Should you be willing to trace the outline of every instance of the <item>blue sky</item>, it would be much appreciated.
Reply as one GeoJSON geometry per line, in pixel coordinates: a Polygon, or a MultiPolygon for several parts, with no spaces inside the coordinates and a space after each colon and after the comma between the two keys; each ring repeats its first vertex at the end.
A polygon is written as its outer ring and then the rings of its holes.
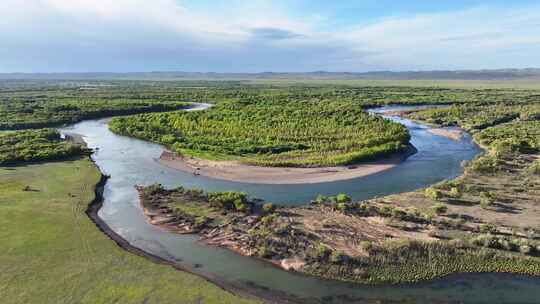
{"type": "Polygon", "coordinates": [[[422,0],[405,1],[373,0],[312,1],[302,0],[254,0],[248,1],[196,0],[0,0],[0,9],[3,13],[0,23],[0,72],[177,71],[225,72],[302,71],[325,70],[329,71],[414,70],[518,68],[540,67],[540,5],[539,1],[465,0],[444,1],[422,0]]]}

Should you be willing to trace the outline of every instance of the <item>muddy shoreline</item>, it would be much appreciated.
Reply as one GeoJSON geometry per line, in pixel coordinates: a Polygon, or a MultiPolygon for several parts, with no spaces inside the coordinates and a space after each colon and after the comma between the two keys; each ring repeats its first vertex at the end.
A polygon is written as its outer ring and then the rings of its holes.
{"type": "Polygon", "coordinates": [[[173,152],[168,151],[164,151],[156,161],[160,164],[166,167],[184,172],[191,173],[195,176],[202,176],[222,180],[245,183],[256,184],[266,184],[285,185],[319,183],[330,182],[353,179],[379,173],[394,168],[404,161],[410,156],[416,153],[417,149],[413,146],[410,143],[405,151],[387,156],[375,161],[364,162],[347,166],[323,167],[310,168],[288,167],[265,167],[243,164],[239,162],[229,161],[210,161],[196,158],[184,157],[173,152]]]}
{"type": "MultiPolygon", "coordinates": [[[[183,271],[200,277],[230,293],[243,297],[259,300],[269,304],[297,304],[305,302],[288,295],[278,295],[277,293],[269,291],[265,292],[244,287],[233,285],[209,274],[204,274],[194,270],[196,268],[190,268],[178,264],[174,262],[145,251],[132,245],[125,239],[109,227],[107,223],[99,217],[98,213],[104,202],[103,192],[107,181],[110,177],[101,173],[101,177],[99,181],[95,186],[95,196],[88,206],[85,212],[90,219],[96,226],[101,231],[121,248],[129,253],[134,254],[147,259],[154,263],[170,266],[179,271],[183,271]]],[[[100,168],[94,163],[98,169],[100,168]]]]}
{"type": "MultiPolygon", "coordinates": [[[[149,223],[165,231],[176,234],[197,236],[199,238],[193,243],[199,243],[205,246],[207,246],[226,249],[239,255],[249,258],[256,259],[264,263],[285,271],[298,271],[299,269],[288,267],[287,268],[284,260],[278,261],[258,257],[250,252],[240,245],[240,243],[229,236],[224,236],[218,232],[220,232],[220,228],[216,228],[214,232],[210,231],[196,229],[192,227],[188,221],[176,221],[172,222],[167,219],[167,214],[160,211],[152,211],[145,207],[143,204],[142,192],[144,187],[136,186],[139,196],[140,206],[147,221],[149,223]]],[[[297,273],[308,276],[310,275],[300,272],[297,273]]]]}

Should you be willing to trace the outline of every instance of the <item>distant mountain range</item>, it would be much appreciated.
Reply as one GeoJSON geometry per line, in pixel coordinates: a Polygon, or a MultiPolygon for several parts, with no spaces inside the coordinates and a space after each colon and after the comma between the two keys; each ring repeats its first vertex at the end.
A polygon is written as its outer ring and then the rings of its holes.
{"type": "Polygon", "coordinates": [[[383,71],[364,72],[360,73],[348,72],[335,72],[319,71],[300,73],[293,72],[289,73],[272,72],[252,73],[223,73],[181,72],[137,72],[125,73],[103,72],[81,73],[0,73],[0,79],[7,80],[7,79],[28,80],[36,79],[47,80],[161,80],[190,80],[194,79],[215,80],[284,79],[355,80],[467,80],[516,80],[521,79],[540,80],[540,68],[529,68],[525,69],[470,70],[443,71],[405,71],[401,72],[383,71]]]}

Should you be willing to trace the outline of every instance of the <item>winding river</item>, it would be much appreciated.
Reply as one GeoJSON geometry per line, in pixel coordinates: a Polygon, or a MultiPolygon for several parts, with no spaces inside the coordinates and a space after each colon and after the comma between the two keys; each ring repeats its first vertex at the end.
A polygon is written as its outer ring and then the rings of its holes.
{"type": "MultiPolygon", "coordinates": [[[[164,148],[159,145],[136,139],[115,135],[107,127],[108,119],[89,120],[61,129],[62,132],[77,133],[83,136],[89,147],[97,151],[92,157],[103,173],[111,175],[105,187],[104,195],[105,201],[99,215],[112,229],[135,246],[204,275],[220,279],[228,284],[261,292],[285,295],[311,303],[362,303],[376,301],[380,303],[459,303],[463,302],[486,303],[536,303],[540,297],[540,280],[518,275],[494,274],[475,274],[457,275],[430,282],[400,286],[372,286],[324,280],[284,271],[262,261],[241,256],[228,250],[202,245],[194,241],[198,238],[170,233],[148,224],[141,210],[134,185],[146,185],[158,182],[169,187],[180,186],[195,187],[210,191],[223,190],[236,190],[248,192],[251,196],[282,204],[297,205],[304,204],[319,194],[331,195],[343,192],[358,200],[418,189],[445,179],[456,177],[463,172],[461,162],[473,159],[481,150],[473,143],[470,134],[458,141],[432,134],[427,126],[397,117],[385,116],[407,126],[411,134],[411,142],[419,151],[394,168],[372,175],[355,179],[317,184],[285,185],[265,185],[230,182],[197,176],[165,167],[156,162],[164,148]]],[[[383,114],[389,110],[403,109],[403,107],[387,107],[371,110],[372,113],[383,114]]],[[[208,105],[200,105],[193,110],[208,108],[208,105]]]]}

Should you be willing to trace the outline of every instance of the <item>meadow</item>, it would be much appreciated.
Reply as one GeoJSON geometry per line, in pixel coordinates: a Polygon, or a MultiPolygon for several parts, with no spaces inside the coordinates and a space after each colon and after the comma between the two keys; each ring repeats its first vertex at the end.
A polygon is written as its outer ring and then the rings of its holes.
{"type": "Polygon", "coordinates": [[[250,303],[254,302],[233,295],[197,276],[176,270],[169,266],[156,264],[144,258],[124,251],[99,230],[84,212],[94,197],[94,188],[100,179],[100,172],[88,158],[59,162],[53,162],[0,169],[0,241],[2,248],[0,256],[0,297],[5,304],[16,303],[177,303],[250,303]]]}

